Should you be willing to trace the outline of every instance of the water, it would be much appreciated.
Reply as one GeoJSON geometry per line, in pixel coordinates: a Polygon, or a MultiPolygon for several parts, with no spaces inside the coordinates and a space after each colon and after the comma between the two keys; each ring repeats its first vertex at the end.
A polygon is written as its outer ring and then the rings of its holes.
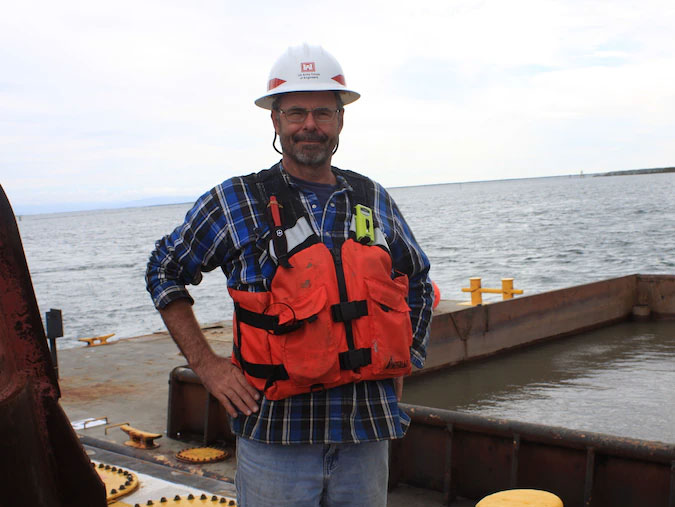
{"type": "Polygon", "coordinates": [[[675,273],[675,173],[657,175],[571,178],[551,178],[394,189],[392,192],[432,262],[432,277],[441,289],[444,299],[466,299],[467,295],[460,292],[460,287],[468,287],[468,277],[483,277],[483,287],[499,287],[502,277],[515,277],[515,287],[524,290],[526,295],[633,273],[675,273]]]}
{"type": "Polygon", "coordinates": [[[404,390],[404,402],[495,417],[644,439],[675,443],[675,322],[647,322],[643,323],[623,323],[569,338],[540,345],[484,361],[468,364],[407,381],[404,390]]]}
{"type": "MultiPolygon", "coordinates": [[[[390,190],[432,262],[431,274],[445,299],[470,299],[460,289],[468,286],[470,277],[482,276],[484,287],[498,287],[503,276],[515,278],[515,287],[527,295],[634,273],[675,274],[675,173],[634,176],[596,177],[564,177],[398,188],[390,190]]],[[[131,337],[164,329],[145,289],[144,275],[146,263],[155,240],[170,232],[183,218],[191,204],[25,216],[18,222],[42,316],[50,307],[63,310],[65,337],[58,340],[60,349],[80,345],[77,338],[116,333],[116,337],[131,337]]],[[[217,271],[205,275],[201,285],[191,288],[198,320],[206,324],[231,318],[232,309],[223,274],[217,271]]],[[[646,372],[641,382],[646,386],[662,385],[658,373],[646,372]]],[[[598,365],[589,365],[588,376],[592,376],[598,365]]],[[[537,399],[539,394],[534,391],[525,394],[537,399]]],[[[517,406],[526,409],[527,400],[517,406]]],[[[672,397],[667,410],[673,411],[672,397]]],[[[634,343],[640,354],[640,341],[634,343]]],[[[498,296],[484,296],[488,301],[498,296]]]]}
{"type": "MultiPolygon", "coordinates": [[[[498,287],[502,277],[515,277],[515,287],[524,290],[526,295],[633,273],[675,273],[675,173],[634,176],[553,178],[399,188],[390,190],[431,260],[431,274],[445,299],[469,300],[460,288],[468,286],[470,277],[481,276],[485,287],[498,287]]],[[[164,327],[145,290],[144,274],[146,262],[155,240],[172,230],[183,218],[190,204],[24,216],[18,221],[41,313],[55,307],[63,310],[65,338],[59,340],[60,347],[79,345],[77,338],[113,333],[118,337],[130,337],[159,330],[164,327]]],[[[203,283],[190,289],[197,302],[195,309],[200,322],[214,322],[231,318],[231,306],[223,274],[217,270],[204,276],[203,283]]],[[[484,296],[488,301],[499,296],[484,296]]]]}

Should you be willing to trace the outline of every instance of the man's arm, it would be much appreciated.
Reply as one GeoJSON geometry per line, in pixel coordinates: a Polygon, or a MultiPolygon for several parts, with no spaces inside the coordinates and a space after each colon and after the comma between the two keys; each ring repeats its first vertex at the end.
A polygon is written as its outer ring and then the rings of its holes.
{"type": "Polygon", "coordinates": [[[217,355],[211,348],[202,332],[196,319],[189,300],[185,299],[176,299],[159,311],[169,332],[193,370],[197,374],[208,391],[217,398],[231,416],[237,417],[237,409],[248,416],[259,409],[256,402],[259,398],[259,394],[255,388],[249,384],[241,371],[229,359],[217,355]]]}
{"type": "Polygon", "coordinates": [[[221,198],[232,186],[229,181],[200,197],[187,214],[184,222],[170,234],[157,241],[148,263],[146,274],[147,289],[174,340],[207,389],[225,408],[233,416],[237,416],[237,408],[247,415],[258,409],[255,401],[259,396],[257,392],[245,379],[241,371],[231,363],[230,359],[221,357],[215,354],[206,340],[191,308],[193,301],[185,287],[189,284],[197,284],[201,281],[203,272],[211,271],[227,261],[235,249],[229,236],[227,218],[223,210],[224,202],[221,198]]]}

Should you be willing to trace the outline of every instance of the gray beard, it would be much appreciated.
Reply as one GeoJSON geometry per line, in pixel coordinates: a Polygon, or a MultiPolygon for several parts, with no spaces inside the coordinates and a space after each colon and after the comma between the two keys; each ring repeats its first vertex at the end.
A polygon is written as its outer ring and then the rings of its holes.
{"type": "Polygon", "coordinates": [[[329,149],[326,148],[319,151],[313,151],[309,153],[302,150],[294,152],[287,153],[290,157],[300,164],[312,167],[318,167],[325,163],[332,155],[329,149]]]}
{"type": "Polygon", "coordinates": [[[323,146],[318,149],[313,149],[305,150],[286,147],[282,137],[280,137],[280,141],[283,153],[297,163],[311,167],[318,167],[322,165],[332,157],[332,152],[334,147],[327,145],[323,146]]]}

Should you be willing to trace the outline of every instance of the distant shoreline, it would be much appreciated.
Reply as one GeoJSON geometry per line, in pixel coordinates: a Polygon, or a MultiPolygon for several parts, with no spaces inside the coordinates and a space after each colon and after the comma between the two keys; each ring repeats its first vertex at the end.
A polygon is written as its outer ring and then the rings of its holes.
{"type": "Polygon", "coordinates": [[[598,176],[602,177],[607,176],[614,176],[635,175],[650,174],[667,173],[671,173],[675,172],[675,167],[667,167],[665,168],[639,169],[618,171],[614,171],[603,173],[593,174],[594,177],[598,176]]]}
{"type": "MultiPolygon", "coordinates": [[[[173,197],[156,197],[132,201],[112,203],[81,203],[58,209],[55,205],[19,206],[14,210],[18,220],[23,216],[47,214],[72,213],[113,210],[157,206],[162,206],[182,204],[189,205],[195,202],[197,197],[183,196],[175,196],[173,197]]],[[[667,173],[675,173],[675,167],[637,169],[614,171],[599,173],[583,173],[561,175],[506,178],[495,180],[481,180],[423,184],[419,185],[393,186],[386,186],[387,190],[442,185],[457,185],[479,183],[486,183],[553,178],[576,177],[599,177],[667,173]]]]}

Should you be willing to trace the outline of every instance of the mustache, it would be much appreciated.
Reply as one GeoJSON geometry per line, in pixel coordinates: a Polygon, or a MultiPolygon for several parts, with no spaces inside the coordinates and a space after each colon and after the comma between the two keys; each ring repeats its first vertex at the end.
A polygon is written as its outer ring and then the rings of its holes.
{"type": "Polygon", "coordinates": [[[325,142],[328,140],[328,136],[321,134],[317,132],[312,132],[308,133],[298,133],[293,136],[293,140],[296,142],[308,141],[311,142],[325,142]]]}

